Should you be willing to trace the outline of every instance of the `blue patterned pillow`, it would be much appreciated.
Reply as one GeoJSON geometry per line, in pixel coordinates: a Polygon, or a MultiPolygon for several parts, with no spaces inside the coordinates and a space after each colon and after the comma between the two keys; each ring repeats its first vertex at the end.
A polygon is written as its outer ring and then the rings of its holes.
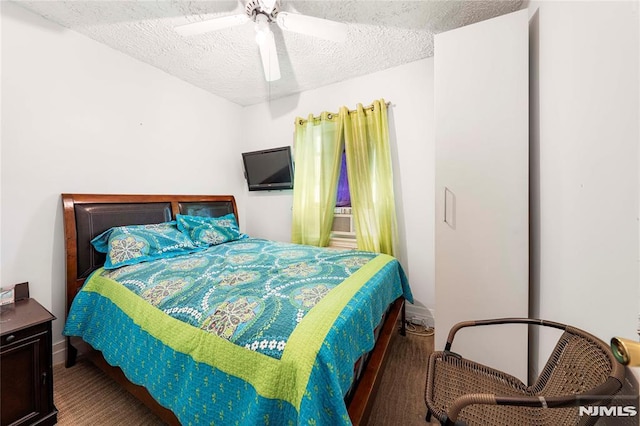
{"type": "Polygon", "coordinates": [[[190,239],[177,228],[176,221],[157,224],[124,226],[111,228],[90,241],[98,252],[107,253],[106,261],[104,265],[104,269],[113,269],[155,259],[171,257],[200,250],[190,239]]]}
{"type": "Polygon", "coordinates": [[[247,237],[240,232],[234,213],[231,213],[224,216],[215,218],[211,217],[182,215],[178,214],[176,217],[178,229],[188,235],[197,246],[207,246],[216,245],[235,240],[247,237]]]}

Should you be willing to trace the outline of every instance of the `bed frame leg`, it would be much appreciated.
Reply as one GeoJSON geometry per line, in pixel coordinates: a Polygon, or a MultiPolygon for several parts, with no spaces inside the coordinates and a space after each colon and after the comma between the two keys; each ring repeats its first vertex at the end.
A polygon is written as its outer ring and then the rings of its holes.
{"type": "Polygon", "coordinates": [[[67,344],[66,359],[65,368],[69,368],[75,365],[77,356],[77,349],[71,344],[70,337],[66,337],[67,344]]]}
{"type": "Polygon", "coordinates": [[[400,335],[405,336],[406,336],[406,301],[403,301],[402,303],[401,318],[401,322],[400,335]]]}

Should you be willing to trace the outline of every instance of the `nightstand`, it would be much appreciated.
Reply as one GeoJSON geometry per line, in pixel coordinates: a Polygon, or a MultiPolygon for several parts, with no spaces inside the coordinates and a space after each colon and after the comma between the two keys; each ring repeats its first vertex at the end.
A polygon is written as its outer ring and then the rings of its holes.
{"type": "Polygon", "coordinates": [[[38,424],[39,425],[54,425],[57,421],[57,411],[53,402],[52,347],[52,337],[51,324],[55,317],[35,300],[29,298],[0,308],[0,424],[13,426],[38,424]]]}

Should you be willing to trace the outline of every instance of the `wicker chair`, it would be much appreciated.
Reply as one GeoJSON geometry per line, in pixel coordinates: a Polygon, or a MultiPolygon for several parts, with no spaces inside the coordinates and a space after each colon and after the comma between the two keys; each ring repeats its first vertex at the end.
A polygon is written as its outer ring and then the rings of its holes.
{"type": "Polygon", "coordinates": [[[615,360],[609,346],[591,334],[567,325],[543,320],[515,318],[461,322],[451,328],[444,351],[435,352],[430,356],[425,394],[428,410],[426,420],[430,421],[432,415],[444,425],[511,425],[593,425],[597,420],[597,416],[592,417],[580,412],[579,406],[608,405],[623,385],[625,368],[615,360]],[[454,336],[461,328],[488,325],[514,323],[553,327],[564,331],[540,375],[532,386],[527,386],[515,377],[495,369],[470,361],[450,351],[454,336]]]}

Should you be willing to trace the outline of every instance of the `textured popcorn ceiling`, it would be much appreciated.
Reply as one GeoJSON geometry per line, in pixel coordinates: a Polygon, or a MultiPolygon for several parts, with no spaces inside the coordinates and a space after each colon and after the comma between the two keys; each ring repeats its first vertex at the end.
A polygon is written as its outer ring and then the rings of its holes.
{"type": "Polygon", "coordinates": [[[473,1],[294,1],[280,0],[281,10],[348,23],[348,37],[346,43],[336,43],[281,30],[275,23],[271,25],[276,41],[282,76],[280,80],[268,83],[264,79],[253,23],[196,36],[182,37],[173,28],[178,25],[236,13],[244,13],[244,2],[230,1],[94,1],[16,1],[22,6],[48,19],[140,60],[205,90],[241,105],[249,105],[274,99],[433,56],[433,34],[519,10],[527,5],[523,0],[473,1]]]}

